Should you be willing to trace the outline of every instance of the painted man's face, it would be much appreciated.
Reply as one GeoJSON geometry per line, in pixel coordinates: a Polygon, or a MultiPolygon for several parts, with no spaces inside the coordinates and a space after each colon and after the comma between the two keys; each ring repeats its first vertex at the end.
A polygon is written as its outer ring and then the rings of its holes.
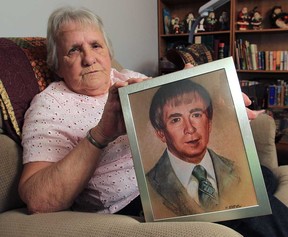
{"type": "Polygon", "coordinates": [[[177,157],[187,162],[195,163],[199,163],[202,159],[204,157],[209,139],[209,136],[211,131],[212,121],[207,118],[207,106],[198,94],[192,93],[194,94],[186,94],[182,97],[184,102],[177,104],[172,102],[165,105],[163,109],[163,115],[164,129],[156,131],[161,140],[166,143],[169,150],[171,152],[177,157]],[[190,99],[185,99],[185,97],[190,99]]]}

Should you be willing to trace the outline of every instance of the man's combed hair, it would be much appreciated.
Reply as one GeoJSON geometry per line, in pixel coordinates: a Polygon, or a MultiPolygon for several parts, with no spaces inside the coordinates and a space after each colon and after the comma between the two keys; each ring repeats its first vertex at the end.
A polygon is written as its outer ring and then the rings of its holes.
{"type": "Polygon", "coordinates": [[[213,110],[212,101],[210,96],[206,89],[202,86],[190,80],[183,80],[167,84],[160,87],[154,95],[151,102],[149,114],[150,120],[153,127],[157,130],[161,130],[165,128],[165,126],[163,123],[163,109],[166,104],[171,104],[175,106],[185,103],[184,104],[193,102],[197,98],[202,99],[206,106],[206,113],[209,120],[212,120],[213,114],[213,110]],[[189,94],[190,96],[185,96],[189,94]]]}
{"type": "Polygon", "coordinates": [[[97,27],[103,35],[106,44],[109,50],[110,56],[113,59],[113,51],[111,43],[105,31],[101,18],[87,9],[83,8],[62,7],[54,11],[50,16],[48,20],[47,33],[47,64],[55,73],[58,69],[58,64],[57,51],[56,42],[59,32],[61,25],[67,23],[72,22],[79,23],[84,26],[88,25],[92,25],[97,27]]]}

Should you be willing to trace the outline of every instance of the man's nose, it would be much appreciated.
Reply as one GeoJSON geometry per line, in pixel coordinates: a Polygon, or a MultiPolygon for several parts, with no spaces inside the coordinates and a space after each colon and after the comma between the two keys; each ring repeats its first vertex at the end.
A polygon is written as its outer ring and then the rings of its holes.
{"type": "Polygon", "coordinates": [[[193,123],[190,119],[188,119],[185,124],[185,128],[184,133],[187,134],[191,134],[195,132],[196,130],[196,128],[193,123]]]}

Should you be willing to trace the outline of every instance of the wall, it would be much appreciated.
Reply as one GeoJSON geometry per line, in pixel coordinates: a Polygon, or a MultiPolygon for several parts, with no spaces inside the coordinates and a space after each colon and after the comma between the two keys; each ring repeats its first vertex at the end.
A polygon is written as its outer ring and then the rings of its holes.
{"type": "Polygon", "coordinates": [[[126,68],[140,72],[150,76],[155,76],[157,72],[158,57],[157,28],[157,0],[63,0],[25,0],[21,1],[17,0],[0,0],[1,5],[0,12],[0,37],[17,36],[46,36],[46,23],[50,13],[56,8],[64,5],[79,6],[83,6],[92,10],[100,16],[103,20],[106,31],[111,39],[115,54],[115,58],[126,68]]]}

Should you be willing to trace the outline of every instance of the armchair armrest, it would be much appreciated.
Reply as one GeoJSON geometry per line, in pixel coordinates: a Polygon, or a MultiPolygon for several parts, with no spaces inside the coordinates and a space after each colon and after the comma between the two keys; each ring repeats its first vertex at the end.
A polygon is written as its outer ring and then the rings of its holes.
{"type": "Polygon", "coordinates": [[[251,121],[250,123],[255,143],[258,155],[261,165],[263,165],[271,169],[278,167],[278,163],[277,156],[275,141],[276,129],[276,125],[274,119],[270,116],[266,114],[260,114],[256,119],[251,121]]]}
{"type": "Polygon", "coordinates": [[[25,209],[19,209],[0,214],[0,230],[2,235],[5,236],[62,236],[73,237],[84,236],[119,237],[117,236],[124,237],[128,236],[139,237],[143,236],[148,237],[162,236],[169,237],[191,237],[195,236],[199,237],[204,236],[235,237],[239,237],[242,235],[227,227],[219,224],[204,222],[177,222],[177,224],[172,222],[142,223],[131,217],[122,215],[110,214],[102,214],[78,212],[66,211],[52,213],[29,215],[25,214],[25,209]]]}

